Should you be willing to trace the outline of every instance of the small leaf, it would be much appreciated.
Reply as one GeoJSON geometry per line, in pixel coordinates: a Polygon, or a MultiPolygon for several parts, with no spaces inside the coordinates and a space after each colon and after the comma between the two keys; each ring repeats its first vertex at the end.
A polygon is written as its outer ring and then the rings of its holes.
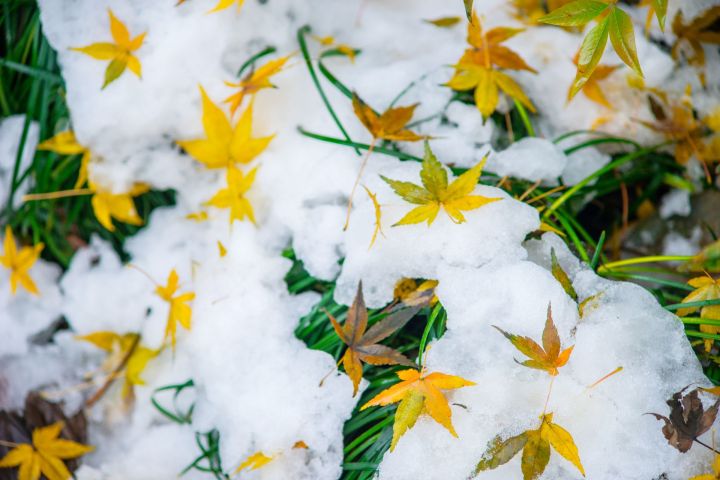
{"type": "Polygon", "coordinates": [[[608,3],[596,0],[577,0],[552,11],[552,12],[538,19],[539,22],[560,26],[569,27],[575,27],[582,26],[586,24],[597,17],[609,7],[608,3]]]}
{"type": "Polygon", "coordinates": [[[425,22],[441,28],[446,28],[454,26],[460,22],[460,17],[454,16],[444,17],[430,20],[422,20],[425,22]]]}
{"type": "Polygon", "coordinates": [[[652,0],[652,7],[655,12],[660,28],[664,31],[665,27],[667,11],[668,4],[668,0],[652,0]]]}
{"type": "Polygon", "coordinates": [[[475,474],[487,470],[494,469],[510,461],[518,452],[524,448],[527,443],[528,437],[527,433],[523,432],[522,434],[510,438],[501,442],[500,437],[496,437],[491,443],[476,467],[475,474]]]}
{"type": "Polygon", "coordinates": [[[550,449],[550,444],[541,434],[539,430],[535,430],[526,432],[528,439],[523,451],[521,466],[524,480],[535,480],[541,476],[549,462],[551,450],[550,449]]]}
{"type": "Polygon", "coordinates": [[[551,258],[552,266],[551,268],[552,274],[555,278],[561,285],[565,291],[573,300],[577,302],[578,298],[577,294],[574,288],[570,279],[558,261],[554,248],[551,248],[551,258]]]}
{"type": "Polygon", "coordinates": [[[643,76],[637,55],[637,52],[635,44],[634,31],[632,20],[629,15],[618,7],[614,7],[607,19],[609,23],[609,34],[611,42],[615,51],[622,61],[633,69],[638,75],[643,76]]]}
{"type": "Polygon", "coordinates": [[[573,98],[583,87],[590,77],[602,58],[608,40],[609,24],[609,18],[607,17],[601,21],[587,34],[582,43],[578,57],[578,62],[577,73],[571,89],[569,93],[569,99],[573,98]]]}
{"type": "Polygon", "coordinates": [[[473,19],[472,17],[473,7],[473,0],[463,0],[466,14],[468,21],[472,23],[473,19]]]}

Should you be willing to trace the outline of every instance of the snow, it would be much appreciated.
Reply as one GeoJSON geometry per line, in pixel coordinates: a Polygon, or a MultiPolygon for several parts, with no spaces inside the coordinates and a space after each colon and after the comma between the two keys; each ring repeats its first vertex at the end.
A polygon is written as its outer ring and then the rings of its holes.
{"type": "MultiPolygon", "coordinates": [[[[218,103],[231,92],[222,81],[231,80],[244,60],[271,43],[283,55],[297,50],[296,32],[303,24],[363,51],[354,64],[345,58],[325,58],[327,67],[381,112],[412,82],[416,82],[395,105],[419,104],[414,119],[428,119],[417,130],[432,137],[431,146],[445,165],[471,167],[496,146],[496,125],[482,121],[475,107],[449,101],[453,92],[442,86],[465,47],[464,28],[439,29],[420,20],[462,13],[462,5],[433,0],[417,0],[411,9],[402,0],[313,0],[311,7],[291,1],[246,2],[242,10],[205,14],[215,2],[191,0],[176,8],[174,0],[40,0],[43,30],[58,53],[77,139],[93,151],[92,179],[120,192],[139,182],[177,191],[177,205],[155,210],[145,229],[125,242],[131,265],[123,263],[109,244],[97,237],[77,252],[67,273],[40,260],[30,272],[43,294],[10,296],[6,271],[0,271],[0,329],[13,337],[0,343],[0,401],[17,408],[28,389],[72,390],[82,373],[99,368],[104,353],[73,337],[97,331],[141,332],[143,346],[162,346],[169,305],[152,292],[175,268],[183,291],[194,291],[192,330],[179,329],[176,352],[165,351],[148,365],[131,411],[124,413],[116,387],[91,412],[90,442],[97,447],[77,475],[81,480],[172,479],[198,455],[194,432],[218,429],[225,469],[233,469],[254,451],[274,455],[274,461],[246,478],[335,479],[341,474],[343,455],[342,429],[356,403],[348,377],[337,373],[320,382],[336,363],[330,355],[307,349],[293,334],[298,320],[319,300],[315,294],[289,295],[283,278],[291,264],[280,255],[290,245],[314,277],[337,281],[335,300],[349,304],[361,279],[368,307],[389,303],[396,281],[405,276],[440,280],[437,293],[448,314],[448,334],[432,345],[427,367],[474,380],[478,386],[452,392],[453,418],[459,440],[423,416],[382,461],[379,478],[466,478],[495,434],[511,435],[536,424],[547,390],[547,375],[517,366],[513,347],[490,326],[538,338],[550,302],[564,345],[576,344],[572,359],[556,381],[550,409],[575,438],[589,479],[646,479],[666,473],[671,480],[696,472],[709,456],[697,448],[682,456],[667,445],[655,420],[644,412],[665,410],[664,399],[687,384],[705,382],[699,364],[684,337],[681,325],[640,287],[602,280],[580,263],[555,235],[525,241],[540,225],[537,211],[493,186],[477,185],[474,194],[503,199],[466,213],[467,222],[455,225],[443,211],[432,225],[393,226],[410,208],[379,177],[418,182],[420,164],[374,153],[360,181],[382,204],[382,232],[371,247],[375,218],[372,201],[359,187],[347,230],[343,232],[349,195],[362,161],[351,148],[304,138],[296,127],[340,138],[340,133],[325,109],[298,54],[273,82],[278,88],[259,92],[255,101],[254,133],[278,135],[258,160],[258,177],[248,195],[259,224],[229,223],[226,210],[209,209],[207,222],[187,220],[225,183],[223,171],[208,171],[177,148],[173,141],[203,136],[199,84],[218,103]],[[132,35],[149,32],[138,54],[143,66],[142,80],[128,73],[101,91],[105,64],[68,49],[109,39],[107,7],[128,25],[132,35]],[[192,425],[177,425],[164,418],[149,402],[154,389],[193,378],[196,409],[192,425]],[[549,247],[553,246],[582,299],[597,295],[583,317],[549,272],[549,247]],[[32,336],[63,315],[71,328],[46,345],[29,345],[32,336]],[[624,370],[588,392],[584,388],[619,365],[624,370]],[[309,449],[292,448],[301,439],[309,449]],[[229,252],[220,257],[217,242],[229,252]]],[[[582,35],[543,26],[525,31],[507,43],[542,73],[516,75],[541,112],[536,128],[543,138],[526,138],[490,155],[487,171],[545,183],[574,185],[611,160],[607,152],[588,147],[566,156],[562,150],[588,138],[577,137],[558,146],[547,140],[570,130],[588,129],[603,115],[607,132],[652,143],[658,138],[635,120],[650,118],[643,91],[627,89],[627,69],[607,78],[612,113],[581,95],[568,104],[565,96],[575,70],[569,56],[582,35]]],[[[673,69],[669,56],[638,35],[638,47],[649,86],[663,85],[673,69]]],[[[349,101],[325,82],[329,99],[353,141],[368,143],[371,138],[355,118],[349,101]]],[[[0,174],[8,171],[22,119],[14,117],[0,124],[0,174]]],[[[478,3],[490,25],[518,25],[505,1],[478,3]]],[[[578,473],[554,453],[544,478],[578,478],[578,473]]],[[[516,460],[482,478],[513,478],[520,470],[516,460]]],[[[422,143],[402,146],[407,153],[421,155],[422,143]]],[[[682,199],[667,200],[675,213],[682,199]]],[[[65,398],[79,404],[78,391],[65,398]]],[[[604,63],[618,62],[610,53],[604,63]]],[[[185,478],[204,478],[192,471],[185,478]]],[[[314,56],[318,45],[308,40],[314,56]]]]}
{"type": "Polygon", "coordinates": [[[667,219],[675,215],[682,216],[687,216],[691,213],[690,192],[683,189],[674,189],[663,197],[660,207],[659,212],[661,218],[667,219]]]}
{"type": "Polygon", "coordinates": [[[550,141],[544,139],[532,137],[526,137],[514,143],[510,147],[490,157],[487,166],[487,170],[495,173],[502,177],[509,176],[525,179],[531,181],[541,181],[547,184],[557,184],[557,179],[562,175],[568,160],[563,151],[550,141]]]}

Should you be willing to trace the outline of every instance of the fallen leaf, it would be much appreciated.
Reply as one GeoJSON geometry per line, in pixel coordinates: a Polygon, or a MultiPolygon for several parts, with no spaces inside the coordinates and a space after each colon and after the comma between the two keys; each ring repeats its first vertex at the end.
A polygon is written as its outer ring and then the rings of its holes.
{"type": "MultiPolygon", "coordinates": [[[[687,283],[695,289],[695,290],[686,296],[680,303],[698,302],[710,300],[720,300],[720,279],[715,279],[709,276],[701,276],[690,279],[687,283]]],[[[701,307],[692,307],[682,308],[677,311],[678,316],[683,317],[700,310],[700,314],[701,318],[716,320],[720,320],[720,305],[708,305],[701,307]]],[[[714,325],[700,324],[700,331],[711,334],[716,334],[720,333],[720,327],[714,325]]],[[[714,341],[713,339],[704,339],[704,344],[706,352],[710,352],[714,341]]]]}
{"type": "Polygon", "coordinates": [[[49,480],[67,480],[73,477],[63,460],[78,458],[93,450],[92,446],[85,445],[59,437],[65,423],[61,421],[44,427],[36,428],[32,433],[32,444],[23,443],[12,449],[0,461],[0,468],[9,468],[18,467],[18,480],[39,480],[42,474],[49,480]]]}
{"type": "Polygon", "coordinates": [[[165,339],[170,339],[173,352],[175,349],[177,327],[178,323],[187,330],[191,329],[192,308],[187,304],[195,298],[194,292],[188,292],[177,295],[179,287],[179,278],[175,269],[172,269],[169,275],[165,286],[157,286],[154,293],[169,304],[169,309],[165,332],[165,339]]]}
{"type": "Polygon", "coordinates": [[[280,58],[269,61],[255,70],[249,73],[239,82],[224,82],[227,86],[238,89],[238,91],[224,100],[225,103],[230,103],[231,114],[234,115],[237,110],[242,104],[246,96],[252,96],[262,89],[273,88],[277,88],[271,82],[271,77],[281,72],[285,65],[292,55],[292,54],[280,58]]]}
{"type": "Polygon", "coordinates": [[[71,48],[71,50],[80,52],[99,60],[110,60],[105,73],[105,78],[102,88],[104,88],[123,74],[126,69],[132,71],[138,78],[142,78],[141,69],[141,64],[139,60],[133,53],[139,49],[142,45],[147,32],[141,34],[132,39],[127,28],[113,13],[109,8],[110,30],[114,43],[108,42],[104,42],[94,43],[84,47],[71,48]]]}
{"type": "Polygon", "coordinates": [[[425,146],[425,153],[420,174],[422,186],[409,182],[394,180],[381,176],[384,181],[389,184],[396,194],[408,202],[418,205],[393,226],[413,224],[426,222],[430,227],[442,207],[455,223],[462,223],[466,220],[462,212],[476,209],[493,202],[503,200],[499,198],[490,198],[478,195],[471,195],[478,183],[486,158],[448,184],[448,176],[444,166],[437,159],[426,141],[425,146]]]}
{"type": "Polygon", "coordinates": [[[176,141],[176,143],[191,156],[209,168],[225,168],[242,164],[248,164],[264,151],[275,135],[256,138],[252,138],[252,124],[253,106],[252,102],[244,111],[234,128],[225,114],[208,96],[204,89],[200,86],[203,108],[202,122],[206,137],[205,139],[176,141]]]}
{"type": "Polygon", "coordinates": [[[425,369],[419,370],[410,369],[397,372],[398,376],[402,381],[381,392],[361,407],[361,411],[372,406],[383,406],[401,402],[396,412],[393,427],[393,436],[389,451],[393,451],[401,436],[409,429],[413,427],[417,419],[422,413],[426,413],[450,432],[453,436],[458,437],[451,421],[452,412],[449,404],[441,390],[455,389],[475,385],[475,383],[460,377],[437,372],[426,374],[425,369]]]}
{"type": "Polygon", "coordinates": [[[564,290],[573,300],[573,301],[577,302],[578,296],[574,288],[570,279],[567,274],[562,268],[556,256],[554,248],[551,248],[551,272],[554,278],[560,283],[564,290]]]}
{"type": "Polygon", "coordinates": [[[448,28],[454,26],[460,22],[460,17],[452,16],[447,17],[442,17],[434,19],[422,20],[425,22],[441,28],[448,28]]]}
{"type": "Polygon", "coordinates": [[[226,9],[230,7],[237,2],[237,11],[239,12],[244,3],[244,0],[219,0],[219,3],[211,10],[206,13],[212,13],[226,9]]]}
{"type": "Polygon", "coordinates": [[[394,298],[401,304],[407,306],[415,306],[424,307],[430,305],[434,305],[438,300],[435,294],[435,289],[438,284],[438,280],[425,280],[419,283],[415,279],[407,278],[403,278],[396,283],[394,290],[394,298]]]}
{"type": "Polygon", "coordinates": [[[531,359],[522,362],[521,364],[527,367],[546,371],[550,375],[555,376],[559,373],[558,369],[564,366],[568,361],[574,347],[572,346],[562,350],[559,336],[553,320],[551,307],[549,304],[548,308],[546,321],[542,336],[542,347],[533,340],[528,337],[523,337],[511,334],[494,325],[494,327],[499,331],[522,353],[531,359]]]}
{"type": "Polygon", "coordinates": [[[58,133],[49,139],[42,142],[37,146],[37,150],[46,151],[51,151],[60,155],[75,155],[82,154],[80,167],[77,180],[73,188],[78,189],[86,183],[88,178],[88,168],[91,158],[91,154],[90,150],[78,143],[73,131],[69,130],[58,133]]]}
{"type": "Polygon", "coordinates": [[[656,413],[648,413],[659,420],[663,420],[664,424],[662,431],[669,444],[684,454],[691,448],[696,438],[708,431],[714,423],[720,406],[720,399],[715,402],[709,409],[705,410],[701,401],[698,396],[698,388],[685,395],[682,394],[688,387],[677,392],[666,402],[671,410],[669,418],[656,413]]]}
{"type": "Polygon", "coordinates": [[[134,385],[146,385],[141,376],[149,361],[158,355],[159,351],[148,348],[140,344],[140,339],[137,333],[118,334],[110,331],[99,331],[76,337],[79,340],[86,341],[109,354],[103,363],[103,371],[107,374],[112,375],[127,357],[125,365],[117,374],[124,373],[124,382],[122,390],[122,396],[127,401],[133,397],[134,385]]]}
{"type": "Polygon", "coordinates": [[[246,193],[250,190],[255,179],[257,168],[252,169],[248,174],[244,174],[238,169],[234,167],[228,167],[226,174],[226,179],[227,187],[219,190],[206,204],[207,205],[222,209],[230,209],[230,213],[229,220],[231,224],[235,220],[242,221],[247,217],[254,225],[256,222],[253,207],[246,197],[246,193]]]}
{"type": "Polygon", "coordinates": [[[237,474],[243,470],[247,469],[251,471],[257,470],[265,466],[272,461],[274,457],[265,455],[263,452],[256,452],[248,457],[245,461],[240,464],[234,472],[234,474],[237,474]]]}
{"type": "Polygon", "coordinates": [[[354,112],[356,116],[375,139],[382,139],[392,141],[417,141],[427,138],[404,128],[410,121],[418,104],[402,107],[390,108],[378,116],[356,93],[353,93],[352,100],[354,112]]]}
{"type": "Polygon", "coordinates": [[[703,43],[720,44],[720,33],[712,27],[720,18],[720,6],[714,6],[707,9],[686,24],[681,10],[678,11],[673,20],[672,29],[676,39],[672,46],[671,53],[674,59],[685,57],[690,64],[696,66],[704,66],[706,61],[705,53],[703,43]]]}
{"type": "Polygon", "coordinates": [[[543,474],[551,456],[551,448],[576,467],[581,474],[585,476],[584,468],[581,462],[578,450],[570,433],[562,427],[553,422],[553,413],[547,413],[540,417],[541,423],[538,429],[526,431],[519,435],[503,440],[499,437],[495,437],[490,443],[477,465],[473,476],[477,476],[480,472],[497,468],[507,463],[522,450],[521,467],[524,480],[535,480],[543,474]]]}
{"type": "Polygon", "coordinates": [[[88,182],[89,188],[92,192],[91,204],[96,218],[101,225],[111,232],[115,230],[112,219],[125,223],[138,226],[144,223],[138,214],[133,201],[133,198],[150,190],[149,185],[141,183],[135,185],[129,192],[123,193],[115,193],[95,183],[91,178],[88,182]]]}
{"type": "Polygon", "coordinates": [[[10,285],[12,294],[15,295],[19,284],[29,292],[35,295],[39,295],[39,291],[35,283],[29,273],[29,271],[38,259],[44,247],[44,243],[39,243],[30,247],[25,245],[18,250],[12,230],[10,226],[6,224],[3,245],[3,253],[0,257],[0,264],[10,271],[10,285]]]}
{"type": "Polygon", "coordinates": [[[352,304],[348,310],[345,323],[341,326],[337,320],[329,312],[325,312],[333,326],[336,333],[342,342],[348,346],[343,357],[343,365],[347,374],[353,382],[353,397],[357,394],[363,371],[362,361],[374,365],[394,365],[415,366],[415,363],[396,350],[378,343],[400,329],[419,311],[419,307],[397,310],[392,312],[367,330],[368,312],[365,306],[362,289],[362,283],[359,283],[356,295],[352,304]]]}

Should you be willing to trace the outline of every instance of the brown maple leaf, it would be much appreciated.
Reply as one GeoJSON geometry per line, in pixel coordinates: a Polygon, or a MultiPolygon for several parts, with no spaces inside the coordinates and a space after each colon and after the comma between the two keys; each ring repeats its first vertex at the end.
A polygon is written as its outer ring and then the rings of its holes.
{"type": "Polygon", "coordinates": [[[698,388],[685,395],[682,393],[689,387],[685,387],[666,401],[671,410],[669,418],[656,413],[648,413],[659,420],[664,420],[662,431],[669,444],[683,453],[687,452],[697,438],[710,429],[715,421],[720,405],[720,399],[715,402],[709,409],[705,410],[698,396],[698,388]]]}
{"type": "Polygon", "coordinates": [[[353,396],[357,393],[359,384],[362,378],[363,368],[362,361],[374,365],[402,365],[412,367],[416,367],[415,363],[396,350],[378,343],[389,336],[402,327],[419,311],[421,307],[406,308],[392,311],[388,316],[367,329],[368,315],[362,292],[362,282],[360,282],[353,303],[347,313],[346,321],[342,326],[329,312],[325,311],[331,322],[338,336],[348,347],[343,357],[343,365],[347,374],[353,382],[354,391],[353,396]]]}
{"type": "Polygon", "coordinates": [[[551,307],[549,304],[547,312],[547,317],[546,322],[542,336],[542,347],[532,339],[511,334],[494,325],[494,327],[504,335],[516,348],[530,359],[520,363],[522,365],[530,368],[544,370],[552,376],[558,375],[558,369],[567,363],[574,347],[574,345],[561,351],[561,344],[557,329],[553,321],[551,307]]]}

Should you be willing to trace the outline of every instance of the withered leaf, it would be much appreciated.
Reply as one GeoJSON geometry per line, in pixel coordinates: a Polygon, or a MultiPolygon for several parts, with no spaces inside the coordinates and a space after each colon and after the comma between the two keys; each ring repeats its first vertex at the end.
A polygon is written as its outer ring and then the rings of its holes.
{"type": "Polygon", "coordinates": [[[338,336],[348,347],[343,357],[343,365],[347,374],[353,382],[353,395],[357,394],[359,384],[362,378],[362,361],[374,365],[400,365],[415,367],[415,363],[396,350],[377,343],[388,337],[401,328],[422,308],[417,306],[393,311],[386,317],[367,329],[368,319],[368,312],[366,308],[362,291],[362,282],[360,282],[353,303],[347,313],[346,321],[342,326],[329,312],[325,312],[329,318],[338,336]]]}
{"type": "Polygon", "coordinates": [[[708,431],[712,426],[717,416],[720,403],[720,398],[709,408],[705,410],[701,401],[698,396],[699,389],[692,390],[686,395],[682,395],[688,387],[685,387],[666,401],[671,410],[669,417],[654,413],[648,413],[664,423],[662,431],[669,444],[683,453],[688,452],[696,438],[708,431]]]}

